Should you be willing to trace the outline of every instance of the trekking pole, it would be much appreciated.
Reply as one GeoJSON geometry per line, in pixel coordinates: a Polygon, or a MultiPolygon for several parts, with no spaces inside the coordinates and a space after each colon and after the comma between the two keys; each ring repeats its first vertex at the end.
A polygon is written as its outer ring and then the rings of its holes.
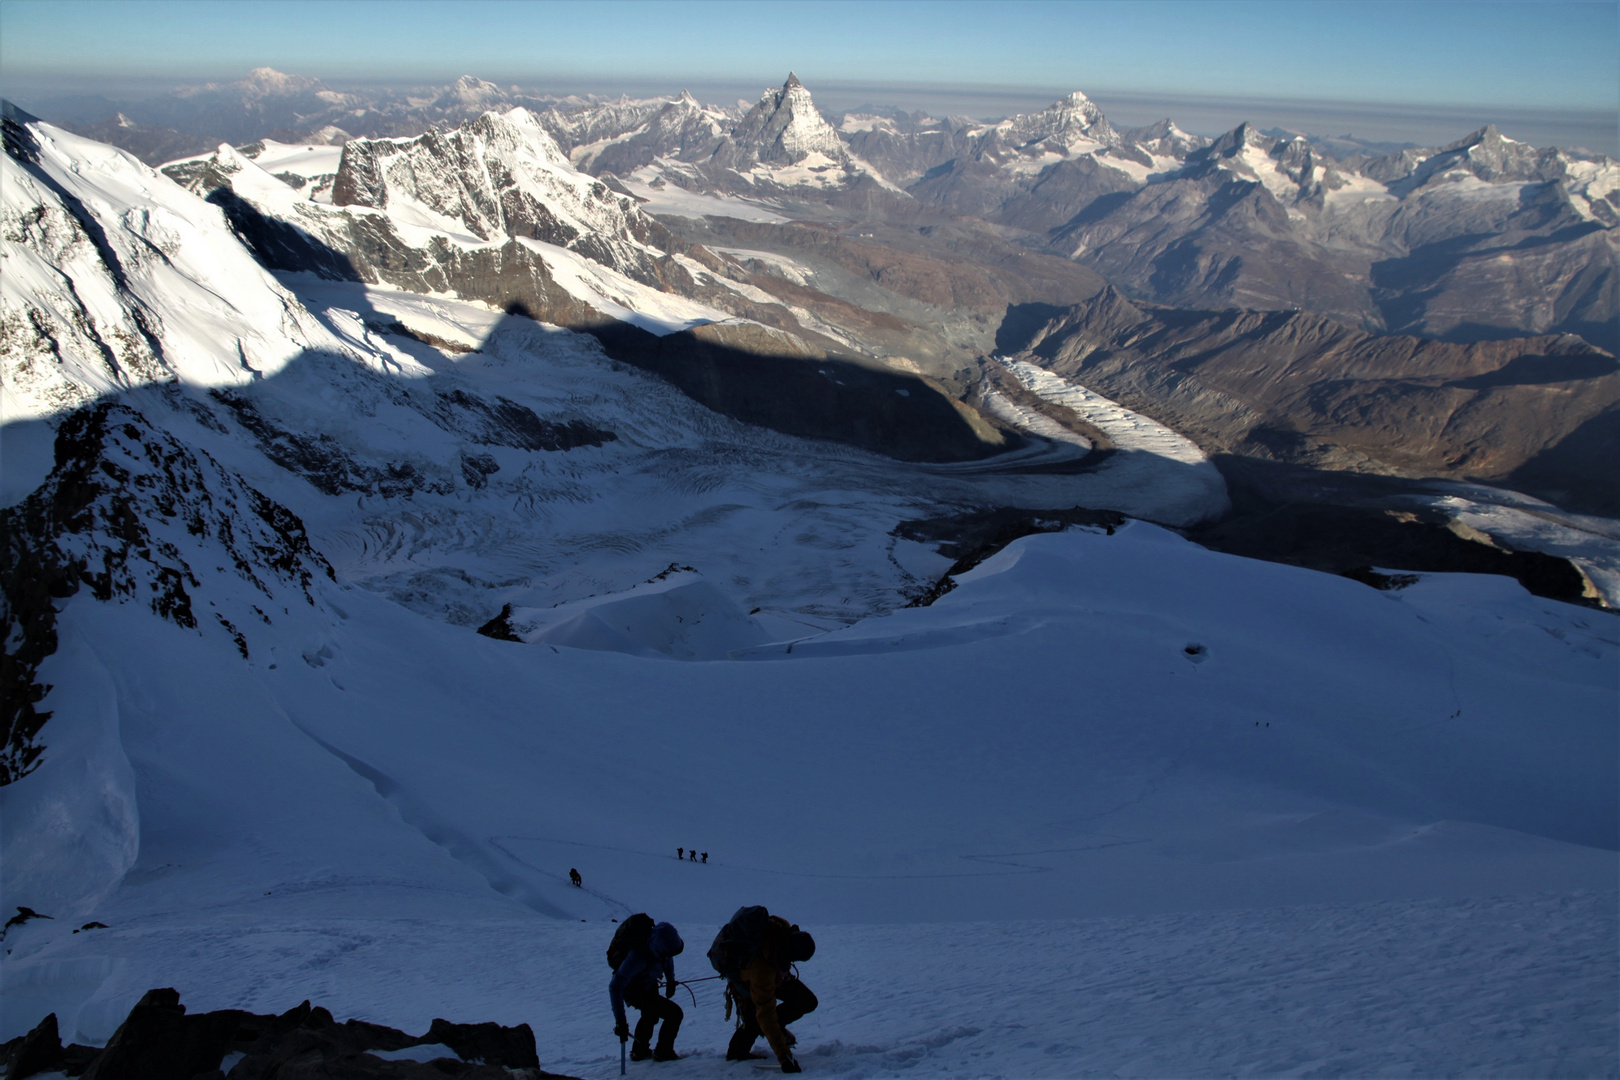
{"type": "Polygon", "coordinates": [[[620,1075],[622,1076],[626,1074],[626,1059],[625,1040],[622,1036],[620,1039],[621,1048],[620,1075]]]}

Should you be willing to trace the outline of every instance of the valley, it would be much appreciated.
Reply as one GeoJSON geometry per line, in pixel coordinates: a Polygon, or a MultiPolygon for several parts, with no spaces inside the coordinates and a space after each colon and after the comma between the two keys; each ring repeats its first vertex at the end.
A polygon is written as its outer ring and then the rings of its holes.
{"type": "MultiPolygon", "coordinates": [[[[824,115],[796,75],[751,103],[541,98],[476,80],[362,99],[265,68],[106,128],[58,126],[7,102],[0,221],[0,437],[6,633],[0,903],[44,914],[6,930],[0,1038],[20,1037],[53,1012],[65,1040],[103,1046],[147,989],[175,985],[188,1008],[282,1013],[308,998],[336,1015],[418,1032],[437,1018],[531,1025],[544,1069],[585,1077],[618,1075],[600,954],[618,919],[645,910],[682,928],[681,977],[705,978],[709,936],[739,903],[762,903],[813,930],[821,946],[802,972],[824,1003],[796,1026],[804,1071],[830,1075],[1613,1074],[1620,665],[1615,232],[1620,168],[1606,156],[1517,144],[1489,127],[1442,148],[1355,148],[1241,128],[1215,138],[1163,124],[1117,129],[1083,93],[995,122],[884,111],[824,115]]],[[[677,1078],[727,1071],[717,982],[692,987],[677,1078]]]]}

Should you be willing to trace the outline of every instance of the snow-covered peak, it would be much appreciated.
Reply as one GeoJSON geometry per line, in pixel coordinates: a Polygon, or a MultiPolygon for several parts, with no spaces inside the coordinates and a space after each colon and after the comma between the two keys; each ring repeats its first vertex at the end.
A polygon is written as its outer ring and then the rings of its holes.
{"type": "Polygon", "coordinates": [[[325,89],[320,79],[311,77],[284,73],[267,66],[252,69],[245,78],[235,84],[250,98],[263,97],[292,96],[318,89],[325,89]]]}
{"type": "Polygon", "coordinates": [[[577,218],[587,202],[616,203],[619,199],[573,169],[562,151],[533,114],[520,107],[504,113],[488,112],[448,132],[430,131],[413,139],[352,140],[345,145],[332,196],[334,204],[383,208],[399,202],[420,204],[445,219],[460,223],[475,236],[487,240],[503,234],[535,236],[534,229],[557,223],[557,207],[541,213],[537,207],[562,200],[566,217],[577,218]],[[507,197],[518,190],[529,196],[507,197]]]}
{"type": "Polygon", "coordinates": [[[1208,145],[1211,140],[1205,136],[1191,134],[1182,130],[1171,120],[1167,118],[1154,124],[1125,133],[1127,140],[1153,155],[1182,158],[1208,145]]]}
{"type": "Polygon", "coordinates": [[[809,90],[792,74],[779,89],[768,89],[738,125],[727,145],[722,147],[716,157],[719,164],[743,170],[754,164],[794,165],[817,153],[834,162],[843,162],[849,156],[836,131],[821,115],[815,106],[809,90]]]}
{"type": "Polygon", "coordinates": [[[1076,91],[1056,101],[1042,112],[1016,116],[1005,121],[994,129],[1008,142],[1017,147],[1038,140],[1048,140],[1077,150],[1117,144],[1118,136],[1097,106],[1081,92],[1076,91]]]}
{"type": "Polygon", "coordinates": [[[487,107],[504,102],[506,98],[505,92],[496,84],[468,75],[462,75],[442,92],[433,104],[438,108],[467,107],[487,107]]]}
{"type": "Polygon", "coordinates": [[[1243,122],[1233,129],[1212,141],[1208,147],[1209,157],[1240,157],[1246,147],[1251,147],[1269,154],[1279,141],[1261,131],[1248,122],[1243,122]]]}
{"type": "MultiPolygon", "coordinates": [[[[178,380],[206,386],[236,385],[278,371],[292,358],[310,349],[342,350],[336,341],[258,264],[231,231],[220,209],[119,150],[39,122],[21,122],[6,116],[6,155],[0,162],[0,320],[6,330],[0,364],[5,390],[0,421],[50,415],[100,396],[140,385],[178,380]]],[[[216,156],[220,168],[263,174],[233,150],[223,146],[216,156]]]]}

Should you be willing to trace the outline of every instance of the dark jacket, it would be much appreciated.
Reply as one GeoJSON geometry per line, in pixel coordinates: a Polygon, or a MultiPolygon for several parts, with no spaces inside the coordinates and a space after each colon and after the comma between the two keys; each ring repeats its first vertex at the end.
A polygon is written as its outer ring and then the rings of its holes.
{"type": "Polygon", "coordinates": [[[683,951],[684,945],[675,928],[666,921],[655,925],[645,946],[632,948],[611,979],[609,987],[610,1000],[616,1024],[627,1024],[625,1004],[627,998],[633,1002],[658,994],[660,977],[671,989],[675,982],[673,957],[683,951]]]}

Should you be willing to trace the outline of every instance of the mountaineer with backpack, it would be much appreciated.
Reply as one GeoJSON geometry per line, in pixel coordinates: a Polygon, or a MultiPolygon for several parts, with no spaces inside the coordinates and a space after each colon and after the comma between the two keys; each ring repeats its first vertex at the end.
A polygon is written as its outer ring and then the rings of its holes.
{"type": "Polygon", "coordinates": [[[608,963],[615,971],[609,985],[610,1001],[616,1023],[614,1031],[622,1043],[631,1036],[625,1010],[627,1003],[640,1011],[630,1054],[631,1060],[671,1061],[680,1059],[673,1045],[683,1018],[681,1007],[671,999],[677,986],[672,959],[683,951],[684,945],[675,928],[667,922],[655,923],[645,912],[629,916],[617,929],[607,952],[608,963]],[[650,1046],[652,1034],[661,1019],[662,1023],[656,1048],[650,1046]],[[658,995],[660,975],[666,986],[665,998],[658,995]]]}
{"type": "Polygon", "coordinates": [[[744,906],[721,929],[708,953],[712,966],[727,980],[726,1017],[735,1003],[738,1025],[727,1049],[727,1061],[748,1060],[758,1055],[751,1053],[754,1042],[763,1033],[785,1074],[802,1071],[790,1050],[796,1041],[787,1026],[818,1007],[817,998],[798,978],[792,964],[812,958],[816,946],[811,935],[761,906],[744,906]]]}

